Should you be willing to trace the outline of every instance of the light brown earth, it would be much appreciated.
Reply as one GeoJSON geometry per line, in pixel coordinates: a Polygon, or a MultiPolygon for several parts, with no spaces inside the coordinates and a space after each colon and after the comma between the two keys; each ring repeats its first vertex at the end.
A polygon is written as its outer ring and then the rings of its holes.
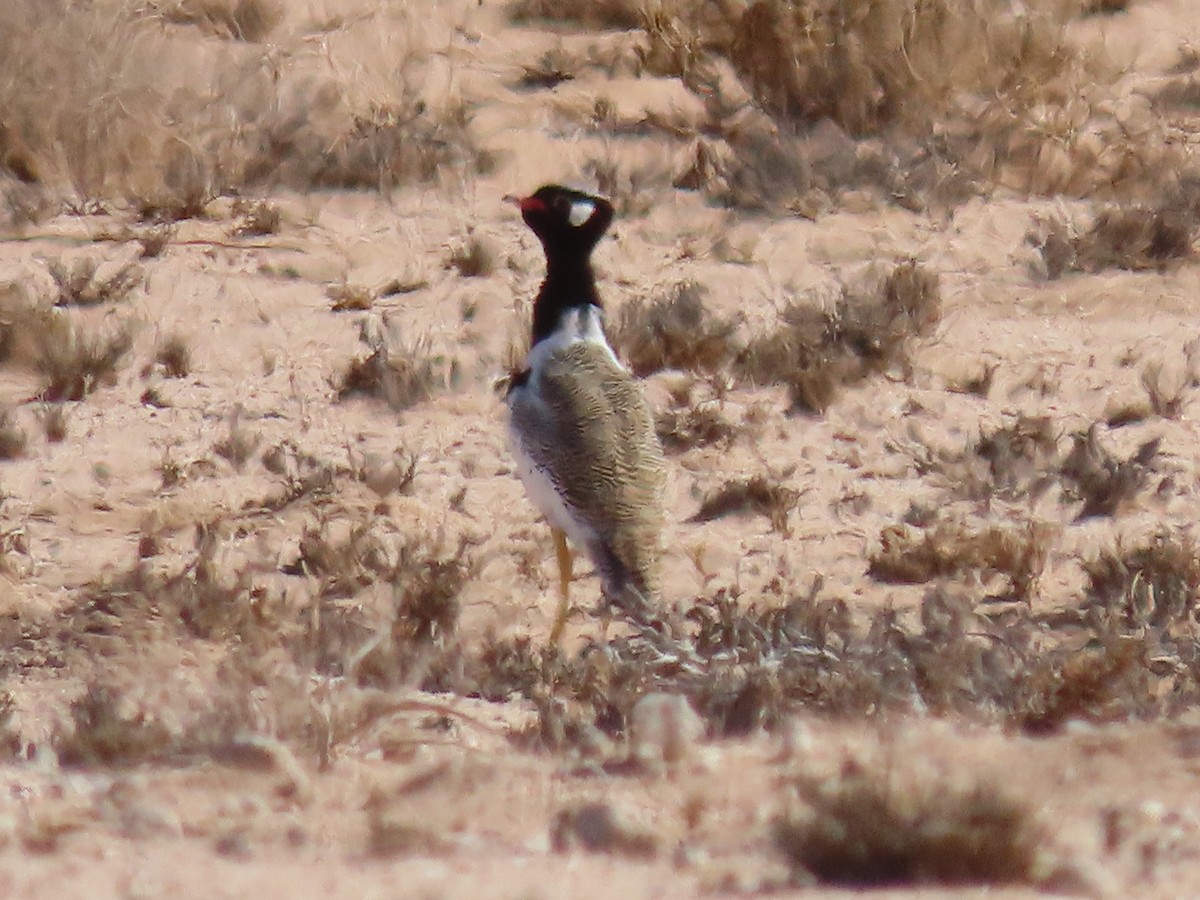
{"type": "MultiPolygon", "coordinates": [[[[847,712],[795,697],[748,734],[725,736],[715,722],[670,769],[627,763],[625,734],[541,746],[536,705],[518,692],[504,702],[424,690],[427,658],[383,661],[394,586],[368,566],[338,585],[315,568],[303,542],[343,545],[353,529],[406,580],[401,548],[447,560],[464,541],[470,565],[448,654],[471,655],[485,640],[545,642],[556,596],[550,535],[525,498],[505,448],[503,402],[494,386],[519,348],[541,269],[540,249],[502,197],[555,180],[595,188],[596,161],[646,175],[645,185],[619,183],[625,211],[597,254],[602,294],[615,320],[623,305],[689,280],[703,286],[709,315],[738,318],[741,335],[766,331],[790,297],[819,305],[869,269],[913,257],[941,280],[941,322],[912,343],[910,362],[846,388],[821,417],[787,413],[786,391],[667,371],[646,378],[646,391],[660,413],[687,384],[736,428],[731,441],[672,453],[664,598],[682,609],[722,591],[757,609],[796,597],[845,602],[863,633],[882,608],[915,634],[928,583],[888,584],[867,572],[888,528],[929,515],[963,523],[1038,523],[1049,549],[1025,616],[1077,609],[1087,597],[1084,562],[1166,531],[1199,539],[1196,322],[1200,309],[1200,265],[1190,258],[1153,271],[1106,270],[1049,280],[1028,234],[1040,218],[1088,222],[1093,202],[1000,188],[947,209],[911,212],[866,189],[848,191],[816,218],[721,209],[669,183],[690,147],[640,123],[650,116],[696,126],[705,108],[680,80],[593,65],[553,88],[521,88],[519,78],[549,50],[632,59],[640,32],[512,20],[503,2],[380,4],[293,4],[265,41],[237,52],[324,53],[354,91],[387,93],[413,43],[426,51],[419,88],[433,105],[453,93],[472,109],[471,134],[496,162],[486,171],[448,165],[429,183],[379,190],[277,189],[264,196],[282,216],[271,234],[237,234],[245,216],[225,197],[178,224],[161,255],[137,260],[145,279],[120,300],[65,313],[99,331],[132,323],[133,344],[110,382],[64,407],[66,439],[46,438],[40,379],[14,351],[0,373],[0,395],[28,446],[0,466],[0,536],[5,550],[0,615],[10,760],[0,769],[0,895],[7,897],[679,897],[754,890],[833,896],[836,887],[791,882],[770,834],[800,775],[836,782],[852,768],[996,785],[1033,809],[1056,871],[1042,885],[1116,897],[1200,895],[1200,716],[1181,676],[1148,675],[1138,703],[1023,729],[1019,714],[971,711],[972,698],[934,710],[920,698],[847,712]],[[1081,505],[1059,484],[1014,500],[965,498],[951,489],[958,470],[937,465],[1019,415],[1048,416],[1060,450],[1099,420],[1099,442],[1119,460],[1161,437],[1150,476],[1115,514],[1077,520],[1081,505]],[[376,396],[337,397],[348,364],[366,355],[360,329],[390,330],[402,353],[433,355],[433,397],[398,411],[376,396]],[[762,475],[798,493],[782,524],[754,514],[690,522],[705,495],[733,478],[762,475]],[[555,847],[554,824],[565,809],[607,803],[632,834],[593,851],[555,847]],[[114,722],[116,750],[71,760],[72,704],[90,688],[114,722]],[[164,577],[196,588],[216,624],[180,626],[164,577]],[[1177,407],[1167,417],[1148,409],[1143,373],[1158,364],[1177,407]],[[372,289],[394,281],[363,310],[332,311],[337,285],[372,289]],[[154,364],[157,347],[178,335],[191,359],[181,378],[154,364]],[[490,255],[479,277],[466,277],[447,260],[471,240],[490,255]],[[411,485],[385,485],[393,459],[417,462],[411,485]],[[314,613],[358,615],[340,639],[314,613]],[[1103,424],[1122,405],[1141,410],[1127,426],[1103,424]],[[591,124],[598,97],[612,101],[602,125],[591,124]],[[994,366],[990,385],[967,385],[994,366]],[[365,655],[382,674],[361,676],[365,655]]],[[[11,225],[0,244],[0,275],[38,297],[54,296],[48,260],[136,260],[130,214],[115,206],[11,225]]],[[[1125,97],[1167,76],[1200,37],[1191,0],[1135,0],[1128,11],[1085,21],[1075,38],[1118,58],[1125,97]]],[[[158,24],[188,65],[200,67],[230,42],[186,24],[158,24]]],[[[978,566],[945,582],[983,610],[1003,579],[978,566]]],[[[1090,638],[1080,623],[1057,630],[1043,618],[1028,653],[1090,638]]],[[[567,657],[600,640],[600,621],[581,610],[568,627],[567,657]]],[[[1023,897],[1038,886],[920,888],[921,895],[1023,897]]],[[[598,584],[586,570],[574,582],[575,602],[590,609],[598,584]]],[[[1180,144],[1200,139],[1186,108],[1171,123],[1180,144]]],[[[1189,583],[1183,634],[1194,626],[1195,583],[1189,583]]],[[[828,128],[831,152],[855,152],[848,139],[828,128]]],[[[901,885],[876,896],[915,896],[901,885]]]]}

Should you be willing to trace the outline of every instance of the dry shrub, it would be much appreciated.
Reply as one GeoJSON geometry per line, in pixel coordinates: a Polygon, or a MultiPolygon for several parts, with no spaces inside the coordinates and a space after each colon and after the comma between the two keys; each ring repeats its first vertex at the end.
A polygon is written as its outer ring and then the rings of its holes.
{"type": "MultiPolygon", "coordinates": [[[[426,91],[425,74],[431,51],[424,46],[418,14],[402,10],[410,27],[381,27],[378,22],[359,22],[330,35],[326,54],[290,50],[270,54],[236,41],[200,44],[174,29],[163,29],[154,11],[121,4],[116,7],[73,4],[67,0],[17,0],[0,10],[0,105],[7,111],[0,151],[9,168],[64,195],[125,201],[145,219],[162,222],[203,215],[213,196],[256,186],[391,188],[397,184],[433,180],[447,167],[466,173],[489,165],[468,132],[468,111],[456,97],[426,91]],[[404,47],[392,40],[402,34],[404,47]]],[[[273,0],[180,0],[168,8],[188,20],[214,23],[241,37],[258,37],[273,23],[273,0]]]]}
{"type": "Polygon", "coordinates": [[[174,333],[161,340],[155,351],[154,364],[160,368],[163,374],[170,378],[184,378],[191,372],[191,350],[187,340],[182,334],[174,333]]]}
{"type": "Polygon", "coordinates": [[[283,11],[277,0],[166,0],[155,5],[155,11],[168,22],[196,25],[218,36],[250,42],[262,41],[282,20],[283,11]]]}
{"type": "Polygon", "coordinates": [[[773,477],[761,475],[748,479],[737,479],[728,481],[705,496],[698,511],[689,521],[706,522],[731,515],[760,515],[768,518],[774,531],[789,533],[787,518],[799,501],[800,492],[786,486],[773,477]]]}
{"type": "Polygon", "coordinates": [[[102,321],[90,321],[74,311],[46,306],[33,299],[20,284],[0,285],[0,363],[35,373],[44,383],[37,395],[38,399],[50,402],[81,400],[101,385],[114,383],[118,364],[132,346],[133,332],[130,322],[107,318],[102,321]]]}
{"type": "Polygon", "coordinates": [[[131,261],[107,260],[95,255],[81,255],[68,258],[62,257],[46,261],[47,270],[58,289],[54,303],[59,306],[89,306],[121,301],[145,281],[142,267],[131,261]]]}
{"type": "Polygon", "coordinates": [[[1023,697],[1011,716],[1012,722],[1030,734],[1052,734],[1071,720],[1102,722],[1120,721],[1131,716],[1146,716],[1159,713],[1162,709],[1155,695],[1160,688],[1150,650],[1144,639],[1134,635],[1101,633],[1087,646],[1074,651],[1063,650],[1036,660],[1020,687],[1023,697]]]}
{"type": "Polygon", "coordinates": [[[879,546],[869,557],[868,574],[881,582],[920,583],[965,572],[994,573],[1007,578],[1012,598],[1027,602],[1032,599],[1038,579],[1045,566],[1056,529],[1047,523],[995,524],[974,528],[962,521],[937,521],[924,528],[901,523],[888,526],[880,533],[879,546]]]}
{"type": "Polygon", "coordinates": [[[854,386],[872,375],[908,365],[911,339],[928,334],[941,317],[941,302],[938,278],[913,259],[898,263],[880,283],[859,290],[844,289],[833,310],[823,311],[795,302],[781,312],[781,325],[773,332],[754,338],[736,359],[736,368],[741,378],[753,384],[782,383],[788,387],[793,410],[821,415],[836,399],[843,386],[854,386]]]}
{"type": "Polygon", "coordinates": [[[1189,374],[1184,367],[1174,368],[1165,365],[1163,360],[1155,359],[1146,364],[1140,377],[1141,386],[1145,389],[1151,410],[1154,414],[1164,418],[1177,419],[1181,416],[1186,399],[1186,390],[1190,385],[1189,374]]]}
{"type": "Polygon", "coordinates": [[[676,453],[707,446],[728,447],[735,439],[739,431],[723,414],[720,406],[715,400],[690,406],[670,408],[658,416],[656,422],[656,432],[665,452],[676,453]]]}
{"type": "Polygon", "coordinates": [[[460,276],[469,278],[489,276],[495,272],[497,265],[497,253],[492,243],[476,232],[470,231],[464,239],[455,243],[450,247],[446,260],[446,267],[457,271],[460,276]]]}
{"type": "Polygon", "coordinates": [[[1185,192],[1177,189],[1155,203],[1133,202],[1104,206],[1086,231],[1079,233],[1062,218],[1037,221],[1025,240],[1039,249],[1047,278],[1053,279],[1072,272],[1094,273],[1114,268],[1136,271],[1149,270],[1162,271],[1193,256],[1200,231],[1200,204],[1195,186],[1191,184],[1185,192]]]}
{"type": "Polygon", "coordinates": [[[174,738],[165,725],[132,704],[125,702],[121,691],[98,682],[92,682],[70,708],[71,727],[61,727],[52,735],[51,743],[61,763],[66,766],[85,767],[124,767],[152,760],[162,760],[174,750],[174,738]]]}
{"type": "Polygon", "coordinates": [[[1097,615],[1088,608],[1070,607],[1040,616],[1027,604],[1010,605],[1000,614],[989,604],[978,607],[963,593],[935,586],[922,599],[918,625],[894,608],[858,611],[839,598],[818,598],[819,580],[808,593],[793,593],[777,585],[754,597],[725,589],[689,600],[686,626],[671,640],[637,627],[570,655],[559,645],[535,645],[526,635],[500,640],[493,637],[433,660],[420,684],[425,689],[502,700],[523,696],[538,710],[537,722],[514,738],[522,745],[622,764],[611,740],[626,738],[634,706],[647,693],[661,692],[685,698],[713,736],[743,735],[762,727],[773,729],[797,713],[846,718],[918,712],[1019,727],[1031,733],[1046,733],[1073,719],[1103,722],[1172,714],[1200,701],[1200,654],[1187,627],[1158,630],[1152,635],[1122,615],[1097,615]]]}
{"type": "Polygon", "coordinates": [[[1076,518],[1080,520],[1097,516],[1114,516],[1130,505],[1147,481],[1161,440],[1157,438],[1144,442],[1128,459],[1120,459],[1112,455],[1099,441],[1099,423],[1094,423],[1088,430],[1074,434],[1072,448],[1062,462],[1060,472],[1070,496],[1084,502],[1076,518]]]}
{"type": "Polygon", "coordinates": [[[360,337],[370,351],[367,355],[353,360],[342,375],[338,390],[339,399],[359,395],[381,398],[397,411],[409,408],[429,398],[450,380],[454,366],[442,357],[433,353],[430,340],[426,337],[406,342],[386,318],[365,320],[360,337]]]}
{"type": "Polygon", "coordinates": [[[630,29],[639,26],[642,20],[642,4],[636,0],[517,0],[509,8],[510,17],[516,22],[550,21],[571,23],[589,29],[603,28],[616,29],[630,29]]]}
{"type": "Polygon", "coordinates": [[[1004,496],[1015,497],[1037,494],[1057,459],[1058,434],[1050,417],[1020,414],[1011,422],[981,436],[974,448],[974,455],[987,462],[991,489],[1004,496]]]}
{"type": "Polygon", "coordinates": [[[1200,552],[1189,537],[1158,533],[1147,544],[1127,549],[1120,546],[1084,563],[1089,605],[1112,615],[1121,617],[1130,629],[1148,625],[1164,629],[1175,625],[1185,626],[1193,619],[1195,606],[1200,593],[1200,552]]]}
{"type": "MultiPolygon", "coordinates": [[[[670,181],[670,174],[660,157],[654,157],[652,161],[631,166],[610,150],[603,154],[589,158],[582,168],[584,175],[595,183],[597,193],[605,196],[613,203],[617,216],[625,220],[647,216],[655,207],[670,181]]],[[[630,129],[613,122],[593,122],[595,127],[610,133],[630,129]]],[[[606,108],[603,103],[598,103],[597,115],[606,108]]],[[[644,130],[643,125],[636,125],[632,130],[644,130]]]]}
{"type": "Polygon", "coordinates": [[[739,351],[736,335],[737,323],[715,316],[705,308],[704,289],[693,282],[680,282],[651,297],[637,298],[623,304],[615,324],[608,329],[613,346],[637,376],[641,377],[669,368],[682,369],[698,373],[720,372],[739,351]]]}
{"type": "Polygon", "coordinates": [[[282,214],[276,205],[268,201],[248,201],[240,199],[233,203],[232,213],[237,221],[231,229],[231,235],[235,237],[246,237],[270,235],[279,232],[282,222],[282,214]]]}
{"type": "Polygon", "coordinates": [[[331,310],[335,312],[354,311],[366,311],[372,308],[377,297],[377,292],[369,286],[346,283],[336,283],[329,285],[326,289],[326,296],[331,302],[331,310]]]}
{"type": "Polygon", "coordinates": [[[997,885],[1045,883],[1054,869],[1048,862],[1048,833],[1029,807],[992,782],[925,776],[917,778],[886,765],[869,771],[860,764],[851,763],[835,778],[802,777],[793,785],[797,800],[773,823],[774,840],[797,875],[814,877],[821,882],[862,887],[879,887],[921,884],[997,885]]]}
{"type": "Polygon", "coordinates": [[[45,384],[38,394],[38,399],[50,402],[82,400],[99,386],[115,383],[117,366],[132,346],[132,330],[128,323],[85,325],[55,311],[32,314],[19,325],[9,327],[30,328],[34,346],[34,368],[43,377],[45,384]]]}
{"type": "Polygon", "coordinates": [[[239,405],[229,417],[227,434],[213,446],[214,452],[229,461],[238,471],[242,470],[247,462],[254,456],[262,442],[262,436],[260,432],[245,425],[242,420],[243,410],[239,405]]]}
{"type": "Polygon", "coordinates": [[[1065,192],[1080,195],[1156,182],[1187,153],[1167,146],[1163,124],[1144,103],[1115,107],[1117,72],[1072,45],[1066,30],[1078,10],[1068,3],[1013,6],[1005,0],[858,3],[853,0],[764,0],[715,4],[694,0],[668,0],[645,9],[643,25],[649,41],[644,63],[653,72],[680,76],[709,106],[709,160],[700,159],[676,180],[680,186],[706,189],[727,202],[752,206],[772,205],[778,197],[812,215],[811,189],[836,191],[864,184],[878,188],[885,198],[919,210],[930,203],[957,203],[977,193],[980,180],[1041,193],[1065,192]],[[847,150],[834,154],[807,140],[803,132],[817,122],[831,122],[846,135],[847,150]],[[769,115],[765,122],[745,114],[747,96],[769,115]],[[785,152],[771,153],[772,145],[790,144],[785,152]]]}
{"type": "Polygon", "coordinates": [[[550,828],[551,846],[556,853],[565,853],[577,848],[596,853],[607,853],[649,860],[658,854],[659,840],[655,835],[624,822],[611,806],[605,803],[587,803],[561,810],[555,817],[550,828]]]}
{"type": "Polygon", "coordinates": [[[0,411],[0,459],[7,460],[18,458],[24,454],[28,444],[28,434],[13,417],[10,411],[0,411]]]}
{"type": "Polygon", "coordinates": [[[566,52],[560,45],[545,52],[534,65],[525,65],[519,83],[521,87],[529,89],[550,89],[565,81],[574,80],[580,61],[566,52]]]}

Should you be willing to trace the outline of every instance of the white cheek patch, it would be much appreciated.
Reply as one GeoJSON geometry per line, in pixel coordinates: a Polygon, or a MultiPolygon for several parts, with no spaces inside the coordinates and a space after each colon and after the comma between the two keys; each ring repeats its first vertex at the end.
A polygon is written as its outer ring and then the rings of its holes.
{"type": "Polygon", "coordinates": [[[570,209],[568,215],[568,223],[574,227],[580,227],[590,219],[595,210],[595,205],[592,201],[578,200],[571,203],[570,209]]]}

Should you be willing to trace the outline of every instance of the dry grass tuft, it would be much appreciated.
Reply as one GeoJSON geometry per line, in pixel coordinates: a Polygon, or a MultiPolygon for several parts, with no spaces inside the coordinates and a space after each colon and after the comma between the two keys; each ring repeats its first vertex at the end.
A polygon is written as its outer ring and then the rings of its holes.
{"type": "Polygon", "coordinates": [[[1191,538],[1160,533],[1146,545],[1102,553],[1084,564],[1089,602],[1094,607],[1122,617],[1129,628],[1136,628],[1148,625],[1158,628],[1187,625],[1194,619],[1196,599],[1200,594],[1200,553],[1191,538]]]}
{"type": "Polygon", "coordinates": [[[681,282],[650,298],[636,298],[625,303],[609,333],[613,346],[637,376],[641,377],[669,368],[686,370],[698,373],[720,372],[739,351],[736,322],[716,317],[707,310],[704,303],[704,289],[693,282],[681,282]]]}
{"type": "Polygon", "coordinates": [[[271,235],[279,232],[282,224],[282,214],[275,204],[265,200],[249,201],[240,199],[234,202],[232,212],[236,220],[230,234],[235,237],[247,237],[271,235]]]}
{"type": "Polygon", "coordinates": [[[262,436],[260,432],[245,425],[242,420],[243,410],[239,405],[229,417],[227,434],[213,446],[214,452],[229,461],[240,472],[256,453],[262,442],[262,436]]]}
{"type": "Polygon", "coordinates": [[[693,282],[679,282],[652,298],[640,298],[626,302],[613,326],[608,330],[613,346],[639,378],[669,368],[678,368],[699,373],[719,372],[738,352],[737,323],[714,316],[704,306],[704,289],[693,282]]]}
{"type": "Polygon", "coordinates": [[[450,247],[446,260],[446,267],[455,270],[463,277],[469,278],[490,276],[495,272],[498,263],[496,251],[492,243],[474,230],[470,230],[465,238],[455,243],[450,247]]]}
{"type": "Polygon", "coordinates": [[[723,415],[720,404],[716,401],[709,401],[690,406],[670,408],[656,418],[656,432],[665,451],[669,453],[678,453],[697,448],[710,446],[727,447],[733,443],[739,433],[737,427],[723,415]]]}
{"type": "Polygon", "coordinates": [[[261,41],[269,35],[282,20],[284,10],[276,0],[167,0],[156,5],[156,11],[165,21],[181,24],[196,25],[217,36],[249,42],[261,41]]]}
{"type": "Polygon", "coordinates": [[[1077,516],[1078,520],[1099,516],[1115,516],[1130,505],[1145,484],[1157,455],[1160,440],[1156,438],[1143,443],[1128,459],[1118,459],[1102,446],[1099,440],[1099,424],[1095,423],[1087,431],[1074,434],[1072,448],[1062,462],[1060,472],[1068,488],[1069,494],[1084,503],[1077,516]]]}
{"type": "Polygon", "coordinates": [[[366,356],[353,360],[344,373],[338,387],[338,398],[363,395],[382,399],[397,411],[409,408],[427,399],[448,382],[453,366],[432,352],[429,338],[419,338],[410,342],[404,341],[385,318],[364,320],[361,338],[370,351],[366,356]]]}
{"type": "Polygon", "coordinates": [[[51,743],[62,765],[77,767],[124,767],[166,757],[174,748],[174,738],[163,724],[125,701],[121,691],[98,682],[91,682],[83,695],[73,702],[70,709],[71,725],[62,727],[52,736],[51,743]]]}
{"type": "Polygon", "coordinates": [[[1060,652],[1039,660],[1031,669],[1021,688],[1027,695],[1012,716],[1013,722],[1029,734],[1052,734],[1072,720],[1104,722],[1121,720],[1132,715],[1154,714],[1159,711],[1154,695],[1159,686],[1154,663],[1145,642],[1132,635],[1109,633],[1100,635],[1086,646],[1074,652],[1060,652]]]}
{"type": "Polygon", "coordinates": [[[144,272],[141,266],[131,261],[110,261],[94,255],[80,255],[69,258],[63,257],[46,261],[47,270],[55,283],[57,290],[55,306],[92,306],[124,300],[134,290],[144,283],[144,272]]]}
{"type": "Polygon", "coordinates": [[[9,411],[0,411],[0,460],[9,460],[18,458],[24,454],[28,444],[28,435],[9,411]]]}
{"type": "Polygon", "coordinates": [[[788,533],[788,517],[799,501],[800,493],[771,477],[761,475],[748,479],[737,479],[726,482],[719,488],[705,496],[698,511],[689,521],[706,522],[732,515],[760,515],[769,519],[773,531],[788,533]]]}
{"type": "Polygon", "coordinates": [[[66,411],[62,404],[47,404],[39,412],[39,418],[47,441],[53,443],[62,442],[68,435],[66,411]]]}
{"type": "Polygon", "coordinates": [[[192,369],[191,350],[188,341],[182,334],[174,333],[160,341],[155,351],[154,364],[160,368],[163,374],[170,378],[182,378],[187,376],[192,369]]]}
{"type": "Polygon", "coordinates": [[[774,822],[774,840],[797,875],[815,876],[821,882],[862,887],[881,887],[918,884],[975,885],[1039,884],[1049,875],[1046,863],[1048,833],[1036,820],[1031,809],[991,782],[959,782],[942,776],[904,784],[891,768],[871,772],[852,762],[834,779],[803,778],[795,786],[798,804],[774,822]]]}
{"type": "MultiPolygon", "coordinates": [[[[323,54],[304,53],[304,37],[289,33],[269,55],[244,43],[268,35],[284,10],[275,0],[167,0],[156,8],[113,10],[57,0],[17,0],[0,11],[0,103],[7,111],[0,143],[0,159],[52,193],[84,203],[95,198],[123,203],[147,221],[168,222],[203,216],[213,198],[266,186],[387,189],[403,183],[438,180],[448,172],[485,171],[492,161],[469,133],[469,111],[455,95],[424,96],[424,75],[432,57],[414,13],[404,46],[384,45],[370,22],[358,23],[333,37],[323,54]],[[162,26],[162,19],[192,23],[242,41],[202,42],[202,53],[178,53],[184,34],[162,26]]],[[[256,233],[278,225],[266,206],[241,225],[256,233]]]]}
{"type": "Polygon", "coordinates": [[[787,385],[793,409],[819,415],[833,403],[844,386],[854,386],[870,376],[908,364],[911,339],[928,334],[941,317],[941,301],[938,277],[913,260],[902,261],[877,286],[858,291],[844,290],[833,311],[821,311],[795,302],[780,313],[782,323],[775,331],[753,339],[735,361],[740,377],[753,384],[780,383],[787,385]]]}
{"type": "Polygon", "coordinates": [[[1046,523],[991,524],[975,528],[962,521],[937,521],[925,528],[899,523],[886,527],[880,534],[879,547],[870,554],[868,572],[876,580],[895,583],[921,583],[966,572],[1000,575],[1008,579],[1010,597],[1027,603],[1033,598],[1038,579],[1044,568],[1057,529],[1046,523]]]}
{"type": "Polygon", "coordinates": [[[131,348],[133,340],[132,328],[128,323],[88,326],[75,321],[58,311],[32,314],[17,327],[30,329],[34,348],[34,367],[46,382],[37,396],[41,401],[55,402],[81,400],[102,385],[114,383],[119,363],[131,348]]]}
{"type": "Polygon", "coordinates": [[[551,845],[556,853],[565,853],[577,848],[596,853],[609,853],[649,860],[658,854],[659,841],[653,834],[629,825],[607,803],[589,803],[561,810],[555,817],[550,827],[551,845]]]}
{"type": "Polygon", "coordinates": [[[636,0],[554,0],[518,0],[508,9],[513,22],[568,22],[589,29],[605,28],[612,29],[630,29],[640,26],[642,19],[642,4],[636,0]]]}
{"type": "Polygon", "coordinates": [[[1057,459],[1058,434],[1049,416],[1029,416],[1021,414],[1009,423],[981,436],[974,448],[975,455],[987,463],[992,489],[1004,496],[1013,497],[1036,494],[1045,483],[1047,470],[1051,468],[1057,459]]]}
{"type": "Polygon", "coordinates": [[[1137,202],[1110,205],[1103,208],[1087,230],[1080,233],[1062,218],[1038,221],[1025,239],[1039,250],[1047,278],[1053,279],[1074,272],[1094,273],[1115,268],[1136,271],[1162,271],[1192,257],[1200,231],[1200,201],[1194,196],[1196,189],[1192,186],[1186,191],[1175,190],[1153,205],[1137,202]]]}

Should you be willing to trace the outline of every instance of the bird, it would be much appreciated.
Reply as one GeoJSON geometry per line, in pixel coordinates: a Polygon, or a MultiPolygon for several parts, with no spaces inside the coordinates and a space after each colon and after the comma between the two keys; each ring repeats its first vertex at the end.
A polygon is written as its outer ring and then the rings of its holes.
{"type": "Polygon", "coordinates": [[[551,631],[551,642],[559,641],[568,613],[573,560],[572,545],[588,554],[599,576],[604,603],[622,610],[635,621],[646,621],[658,596],[667,464],[656,432],[654,416],[637,381],[621,363],[605,336],[603,311],[591,262],[592,253],[614,218],[614,207],[607,199],[551,183],[524,197],[509,197],[543,247],[547,271],[534,301],[530,347],[522,369],[511,376],[505,400],[509,413],[509,441],[519,475],[532,502],[551,526],[559,570],[559,605],[551,631]]]}

